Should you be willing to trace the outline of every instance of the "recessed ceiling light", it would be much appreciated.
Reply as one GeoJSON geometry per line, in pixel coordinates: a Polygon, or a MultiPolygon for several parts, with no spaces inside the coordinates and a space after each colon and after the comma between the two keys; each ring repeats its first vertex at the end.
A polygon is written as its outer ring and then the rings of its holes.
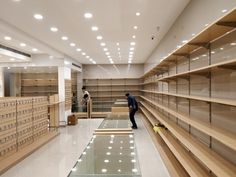
{"type": "Polygon", "coordinates": [[[215,54],[215,51],[212,51],[211,54],[215,54]]]}
{"type": "Polygon", "coordinates": [[[231,46],[235,46],[236,44],[236,43],[230,43],[231,46]]]}
{"type": "Polygon", "coordinates": [[[93,64],[96,64],[96,61],[92,61],[93,64]]]}
{"type": "Polygon", "coordinates": [[[94,60],[91,58],[88,60],[92,62],[94,60]]]}
{"type": "Polygon", "coordinates": [[[227,12],[227,9],[224,9],[220,12],[224,13],[227,12]]]}
{"type": "Polygon", "coordinates": [[[133,138],[133,135],[129,135],[130,138],[133,138]]]}
{"type": "Polygon", "coordinates": [[[12,38],[8,36],[5,36],[4,39],[8,41],[12,40],[12,38]]]}
{"type": "Polygon", "coordinates": [[[64,36],[61,38],[61,39],[65,41],[68,40],[68,37],[64,36]]]}
{"type": "Polygon", "coordinates": [[[86,56],[86,58],[91,58],[88,56],[86,56]]]}
{"type": "Polygon", "coordinates": [[[121,172],[121,169],[116,170],[119,172],[121,172]]]}
{"type": "Polygon", "coordinates": [[[133,46],[131,49],[130,47],[130,51],[133,51],[134,50],[133,46]]]}
{"type": "Polygon", "coordinates": [[[105,159],[104,161],[105,163],[109,163],[109,160],[105,159]]]}
{"type": "Polygon", "coordinates": [[[35,13],[34,18],[38,20],[42,20],[43,18],[44,17],[40,14],[36,14],[35,13]]]}
{"type": "Polygon", "coordinates": [[[78,162],[82,162],[82,159],[79,159],[78,162]]]}
{"type": "Polygon", "coordinates": [[[104,43],[99,44],[102,46],[103,46],[107,45],[104,43]]]}
{"type": "Polygon", "coordinates": [[[135,39],[136,37],[137,36],[133,35],[132,38],[135,39]]]}
{"type": "Polygon", "coordinates": [[[107,171],[107,169],[102,169],[102,171],[101,169],[102,173],[106,173],[107,171]]]}
{"type": "Polygon", "coordinates": [[[86,13],[85,12],[84,17],[88,19],[93,17],[94,16],[90,13],[86,13]]]}
{"type": "Polygon", "coordinates": [[[15,59],[14,58],[10,58],[10,61],[15,61],[15,59]]]}
{"type": "Polygon", "coordinates": [[[119,43],[117,41],[116,45],[119,46],[119,43]]]}
{"type": "Polygon", "coordinates": [[[91,29],[93,31],[98,31],[98,27],[96,26],[92,26],[91,29]]]}
{"type": "Polygon", "coordinates": [[[134,163],[137,161],[134,159],[132,159],[131,162],[134,163]]]}
{"type": "Polygon", "coordinates": [[[114,64],[114,61],[110,61],[111,64],[114,64]]]}
{"type": "Polygon", "coordinates": [[[106,48],[102,49],[105,51],[108,51],[108,49],[106,48]]]}
{"type": "Polygon", "coordinates": [[[109,145],[108,149],[112,149],[111,145],[110,147],[109,145]]]}
{"type": "Polygon", "coordinates": [[[104,53],[107,55],[110,55],[110,53],[108,52],[104,53]]]}
{"type": "Polygon", "coordinates": [[[10,69],[10,67],[7,67],[7,69],[10,69]]]}
{"type": "Polygon", "coordinates": [[[208,26],[210,24],[205,24],[205,26],[208,26]]]}
{"type": "Polygon", "coordinates": [[[14,2],[20,2],[22,0],[11,0],[14,2]]]}
{"type": "Polygon", "coordinates": [[[187,40],[183,40],[182,43],[187,43],[189,41],[187,40]]]}
{"type": "Polygon", "coordinates": [[[55,27],[51,27],[50,30],[53,32],[57,32],[58,30],[59,29],[55,27]]]}
{"type": "Polygon", "coordinates": [[[134,54],[134,52],[130,51],[129,54],[134,54]]]}
{"type": "Polygon", "coordinates": [[[76,51],[80,52],[82,50],[79,48],[77,48],[76,51]]]}
{"type": "Polygon", "coordinates": [[[120,48],[118,48],[118,51],[120,51],[120,48]]]}
{"type": "Polygon", "coordinates": [[[138,12],[137,11],[136,16],[140,16],[140,12],[138,12]]]}
{"type": "Polygon", "coordinates": [[[195,36],[195,33],[193,33],[192,36],[195,36]]]}
{"type": "Polygon", "coordinates": [[[129,57],[133,57],[133,55],[129,55],[129,57]]]}
{"type": "Polygon", "coordinates": [[[26,65],[24,68],[25,69],[27,69],[26,65]]]}
{"type": "Polygon", "coordinates": [[[86,55],[87,54],[83,52],[82,55],[86,55]]]}
{"type": "Polygon", "coordinates": [[[133,46],[137,44],[135,42],[131,42],[131,43],[129,44],[133,46]]]}
{"type": "Polygon", "coordinates": [[[132,172],[137,172],[139,170],[135,169],[132,169],[132,172]]]}
{"type": "Polygon", "coordinates": [[[224,48],[220,48],[220,50],[224,50],[224,48]]]}
{"type": "Polygon", "coordinates": [[[96,40],[102,40],[102,38],[104,37],[100,36],[95,37],[98,39],[96,40]]]}
{"type": "Polygon", "coordinates": [[[138,27],[136,26],[132,27],[135,29],[138,29],[138,27]]]}
{"type": "Polygon", "coordinates": [[[72,47],[75,47],[77,45],[74,43],[70,43],[71,48],[72,47]]]}
{"type": "Polygon", "coordinates": [[[111,153],[109,152],[107,152],[106,155],[111,155],[111,153]]]}
{"type": "Polygon", "coordinates": [[[27,45],[24,43],[20,43],[21,48],[22,47],[25,47],[27,45]]]}
{"type": "Polygon", "coordinates": [[[38,50],[39,49],[33,48],[32,51],[37,52],[38,50]]]}

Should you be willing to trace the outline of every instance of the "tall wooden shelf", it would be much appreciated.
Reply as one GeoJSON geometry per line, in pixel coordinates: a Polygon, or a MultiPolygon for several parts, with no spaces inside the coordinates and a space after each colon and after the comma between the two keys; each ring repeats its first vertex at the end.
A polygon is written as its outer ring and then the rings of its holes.
{"type": "Polygon", "coordinates": [[[140,94],[140,86],[139,79],[125,78],[121,78],[119,79],[84,79],[84,84],[89,92],[91,96],[93,99],[93,112],[110,112],[112,106],[117,99],[125,98],[125,93],[129,92],[133,95],[138,97],[140,94]]]}
{"type": "Polygon", "coordinates": [[[52,95],[58,93],[58,78],[57,73],[21,73],[21,96],[47,96],[52,95]]]}
{"type": "Polygon", "coordinates": [[[215,22],[206,29],[168,56],[162,59],[160,63],[142,77],[141,104],[141,110],[148,121],[153,125],[159,122],[165,126],[168,130],[160,128],[159,136],[160,136],[190,176],[207,176],[211,175],[207,171],[211,172],[213,176],[235,176],[236,172],[236,121],[235,117],[236,109],[236,80],[235,76],[236,72],[236,25],[231,25],[236,23],[236,10],[233,10],[224,17],[215,22]],[[190,166],[196,166],[195,170],[190,166]]]}
{"type": "Polygon", "coordinates": [[[65,110],[71,110],[72,102],[72,85],[71,80],[67,80],[66,78],[65,83],[65,110]]]}

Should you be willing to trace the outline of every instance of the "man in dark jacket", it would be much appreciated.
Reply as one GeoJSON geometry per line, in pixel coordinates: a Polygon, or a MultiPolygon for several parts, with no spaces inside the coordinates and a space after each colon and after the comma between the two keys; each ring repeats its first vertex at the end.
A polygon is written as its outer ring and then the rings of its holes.
{"type": "Polygon", "coordinates": [[[132,127],[133,129],[137,129],[138,128],[136,123],[135,120],[134,116],[136,112],[138,109],[138,104],[134,96],[133,96],[128,93],[125,94],[127,95],[125,95],[127,99],[128,102],[129,112],[130,121],[132,122],[132,127]]]}

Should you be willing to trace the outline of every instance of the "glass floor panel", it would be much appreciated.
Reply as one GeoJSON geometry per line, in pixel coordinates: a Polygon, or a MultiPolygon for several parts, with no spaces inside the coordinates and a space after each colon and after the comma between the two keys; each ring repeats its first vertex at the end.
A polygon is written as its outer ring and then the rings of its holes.
{"type": "Polygon", "coordinates": [[[130,128],[131,126],[130,120],[128,119],[104,119],[100,126],[99,125],[98,129],[113,129],[126,128],[130,128]]]}
{"type": "Polygon", "coordinates": [[[136,148],[133,135],[94,135],[90,142],[73,168],[68,176],[69,177],[141,177],[141,173],[140,171],[139,164],[137,156],[136,148]]]}

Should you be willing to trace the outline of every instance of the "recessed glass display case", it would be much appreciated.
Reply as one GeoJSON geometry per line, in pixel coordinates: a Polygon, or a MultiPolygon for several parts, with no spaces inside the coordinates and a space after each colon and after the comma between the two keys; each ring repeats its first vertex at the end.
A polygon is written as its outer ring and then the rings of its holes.
{"type": "Polygon", "coordinates": [[[87,146],[82,154],[69,174],[68,177],[141,177],[141,174],[138,161],[136,147],[134,142],[134,138],[133,133],[129,135],[94,135],[90,142],[87,146]]]}
{"type": "Polygon", "coordinates": [[[127,119],[119,119],[115,118],[113,119],[105,119],[98,128],[99,129],[117,129],[126,128],[130,128],[131,126],[130,121],[127,119]]]}

